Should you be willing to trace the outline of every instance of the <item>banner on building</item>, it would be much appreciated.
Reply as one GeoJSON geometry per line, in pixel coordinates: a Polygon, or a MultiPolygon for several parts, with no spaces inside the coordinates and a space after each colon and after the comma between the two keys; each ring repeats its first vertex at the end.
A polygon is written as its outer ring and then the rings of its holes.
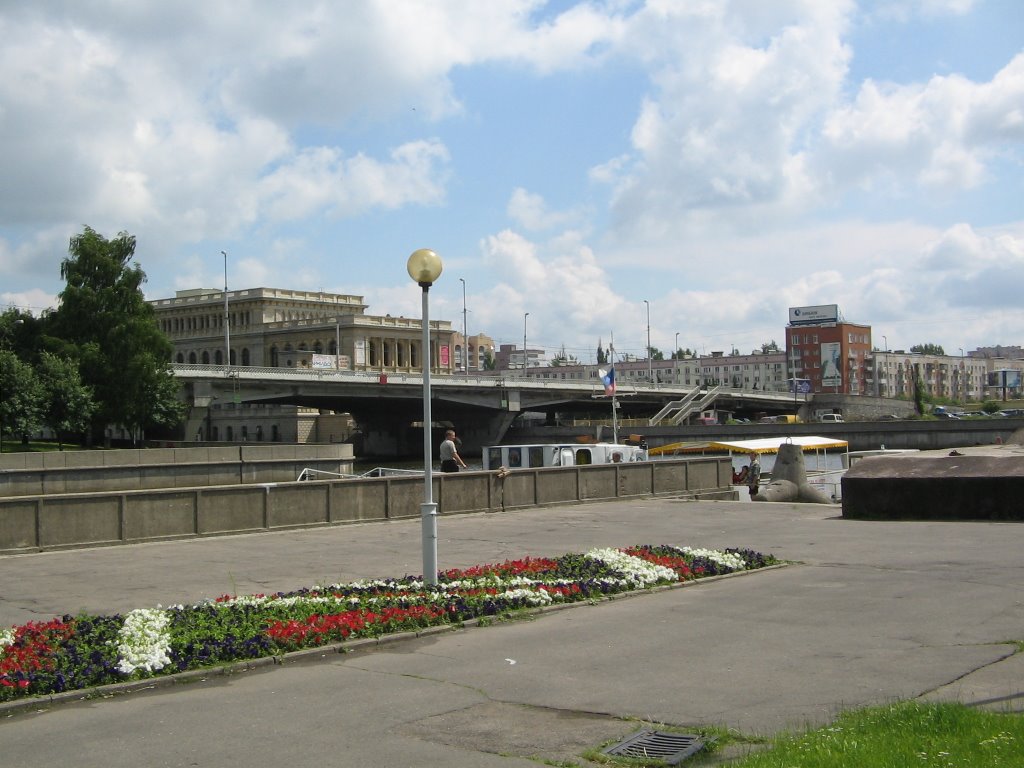
{"type": "Polygon", "coordinates": [[[820,344],[821,356],[822,387],[842,387],[841,342],[826,342],[820,344]]]}
{"type": "Polygon", "coordinates": [[[832,323],[838,322],[838,305],[834,304],[825,305],[798,307],[793,307],[789,308],[789,320],[791,325],[809,324],[832,323]]]}
{"type": "Polygon", "coordinates": [[[366,344],[365,339],[360,338],[354,340],[354,350],[355,366],[366,366],[366,344]]]}

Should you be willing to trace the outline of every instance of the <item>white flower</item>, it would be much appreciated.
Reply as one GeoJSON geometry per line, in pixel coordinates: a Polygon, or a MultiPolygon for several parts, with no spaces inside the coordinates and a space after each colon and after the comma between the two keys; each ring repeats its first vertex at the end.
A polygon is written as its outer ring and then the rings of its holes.
{"type": "Polygon", "coordinates": [[[4,648],[13,644],[15,637],[15,633],[13,628],[10,629],[0,630],[0,654],[2,654],[4,648]]]}
{"type": "Polygon", "coordinates": [[[693,557],[700,557],[705,558],[732,570],[742,570],[746,568],[746,563],[737,553],[726,553],[718,550],[702,549],[695,549],[687,547],[683,547],[681,551],[693,557]]]}
{"type": "Polygon", "coordinates": [[[169,656],[170,646],[170,638],[167,628],[171,618],[167,612],[157,609],[136,609],[127,614],[124,624],[118,632],[117,648],[120,659],[117,665],[118,672],[128,675],[139,669],[149,672],[157,671],[172,662],[169,656]]]}
{"type": "Polygon", "coordinates": [[[614,569],[622,573],[624,578],[620,582],[632,588],[640,588],[663,581],[678,581],[678,576],[674,571],[666,567],[657,565],[615,549],[596,549],[586,553],[586,557],[602,561],[614,569]]]}

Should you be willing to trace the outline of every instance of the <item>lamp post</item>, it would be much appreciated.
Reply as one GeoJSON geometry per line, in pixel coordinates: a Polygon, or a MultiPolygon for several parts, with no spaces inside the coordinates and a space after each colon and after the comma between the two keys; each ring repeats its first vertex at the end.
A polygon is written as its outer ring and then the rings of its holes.
{"type": "Polygon", "coordinates": [[[225,371],[227,372],[230,367],[230,344],[228,290],[227,255],[226,251],[221,251],[224,258],[224,322],[225,344],[225,371]]]}
{"type": "Polygon", "coordinates": [[[530,313],[526,312],[524,315],[524,330],[523,353],[523,377],[526,378],[527,358],[528,358],[527,351],[527,319],[530,313]]]}
{"type": "Polygon", "coordinates": [[[424,584],[437,585],[437,504],[433,501],[432,486],[432,455],[430,375],[430,363],[429,312],[428,293],[431,286],[442,273],[442,261],[436,253],[429,249],[418,249],[411,254],[407,263],[408,274],[422,288],[422,338],[421,363],[423,374],[423,440],[424,462],[424,500],[421,506],[421,523],[423,574],[424,584]]]}
{"type": "Polygon", "coordinates": [[[464,374],[468,376],[469,366],[469,358],[467,320],[466,297],[466,283],[463,278],[459,278],[462,284],[463,300],[463,353],[462,358],[464,374]]]}
{"type": "Polygon", "coordinates": [[[646,306],[647,318],[647,347],[648,369],[648,381],[653,384],[652,351],[650,337],[650,305],[648,300],[643,300],[646,306]]]}

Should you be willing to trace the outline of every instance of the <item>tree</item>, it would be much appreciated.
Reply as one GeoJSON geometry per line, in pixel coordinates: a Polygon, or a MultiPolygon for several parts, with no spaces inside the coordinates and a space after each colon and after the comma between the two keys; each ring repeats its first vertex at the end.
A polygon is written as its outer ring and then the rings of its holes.
{"type": "Polygon", "coordinates": [[[483,369],[486,370],[491,371],[495,370],[496,366],[496,362],[491,350],[487,349],[485,352],[483,363],[483,369]]]}
{"type": "Polygon", "coordinates": [[[567,354],[564,344],[559,353],[552,358],[549,363],[549,367],[560,367],[570,365],[580,365],[579,361],[575,356],[567,354]]]}
{"type": "Polygon", "coordinates": [[[925,343],[911,346],[909,352],[928,355],[945,356],[944,348],[940,345],[932,343],[925,343]]]}
{"type": "Polygon", "coordinates": [[[664,356],[663,352],[656,348],[652,346],[647,348],[647,353],[651,360],[664,360],[664,356]]]}
{"type": "Polygon", "coordinates": [[[32,433],[37,431],[41,426],[42,388],[31,366],[23,362],[11,351],[0,349],[0,429],[0,442],[5,434],[14,436],[24,441],[32,433]]]}
{"type": "Polygon", "coordinates": [[[671,354],[670,359],[679,360],[687,358],[691,358],[696,357],[696,352],[688,348],[680,348],[671,354]]]}
{"type": "Polygon", "coordinates": [[[772,340],[769,342],[762,344],[761,349],[762,353],[777,353],[781,351],[776,341],[772,340]]]}
{"type": "Polygon", "coordinates": [[[602,348],[602,343],[600,339],[597,348],[597,364],[602,365],[607,364],[608,360],[608,355],[606,351],[602,348]]]}
{"type": "Polygon", "coordinates": [[[52,316],[50,326],[53,345],[60,355],[77,361],[83,384],[92,390],[97,406],[92,419],[92,438],[110,424],[122,425],[136,435],[149,426],[171,426],[180,421],[184,407],[177,399],[178,388],[167,385],[171,380],[170,362],[173,346],[156,324],[152,307],[145,301],[141,288],[146,276],[139,266],[130,264],[136,248],[136,238],[123,232],[110,241],[87,226],[82,233],[71,238],[68,257],[61,263],[61,275],[67,283],[60,295],[60,307],[52,316]]]}
{"type": "Polygon", "coordinates": [[[63,446],[63,436],[68,433],[81,433],[87,429],[92,415],[96,409],[91,390],[83,384],[75,361],[42,351],[37,375],[41,386],[41,420],[57,435],[59,451],[63,446]]]}

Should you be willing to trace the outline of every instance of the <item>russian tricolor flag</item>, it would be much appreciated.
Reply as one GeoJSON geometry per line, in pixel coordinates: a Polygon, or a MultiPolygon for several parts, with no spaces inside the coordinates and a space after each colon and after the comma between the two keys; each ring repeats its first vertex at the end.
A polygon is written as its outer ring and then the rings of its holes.
{"type": "Polygon", "coordinates": [[[604,386],[605,395],[611,395],[615,393],[616,389],[614,367],[612,366],[606,371],[600,368],[598,372],[604,386]]]}

